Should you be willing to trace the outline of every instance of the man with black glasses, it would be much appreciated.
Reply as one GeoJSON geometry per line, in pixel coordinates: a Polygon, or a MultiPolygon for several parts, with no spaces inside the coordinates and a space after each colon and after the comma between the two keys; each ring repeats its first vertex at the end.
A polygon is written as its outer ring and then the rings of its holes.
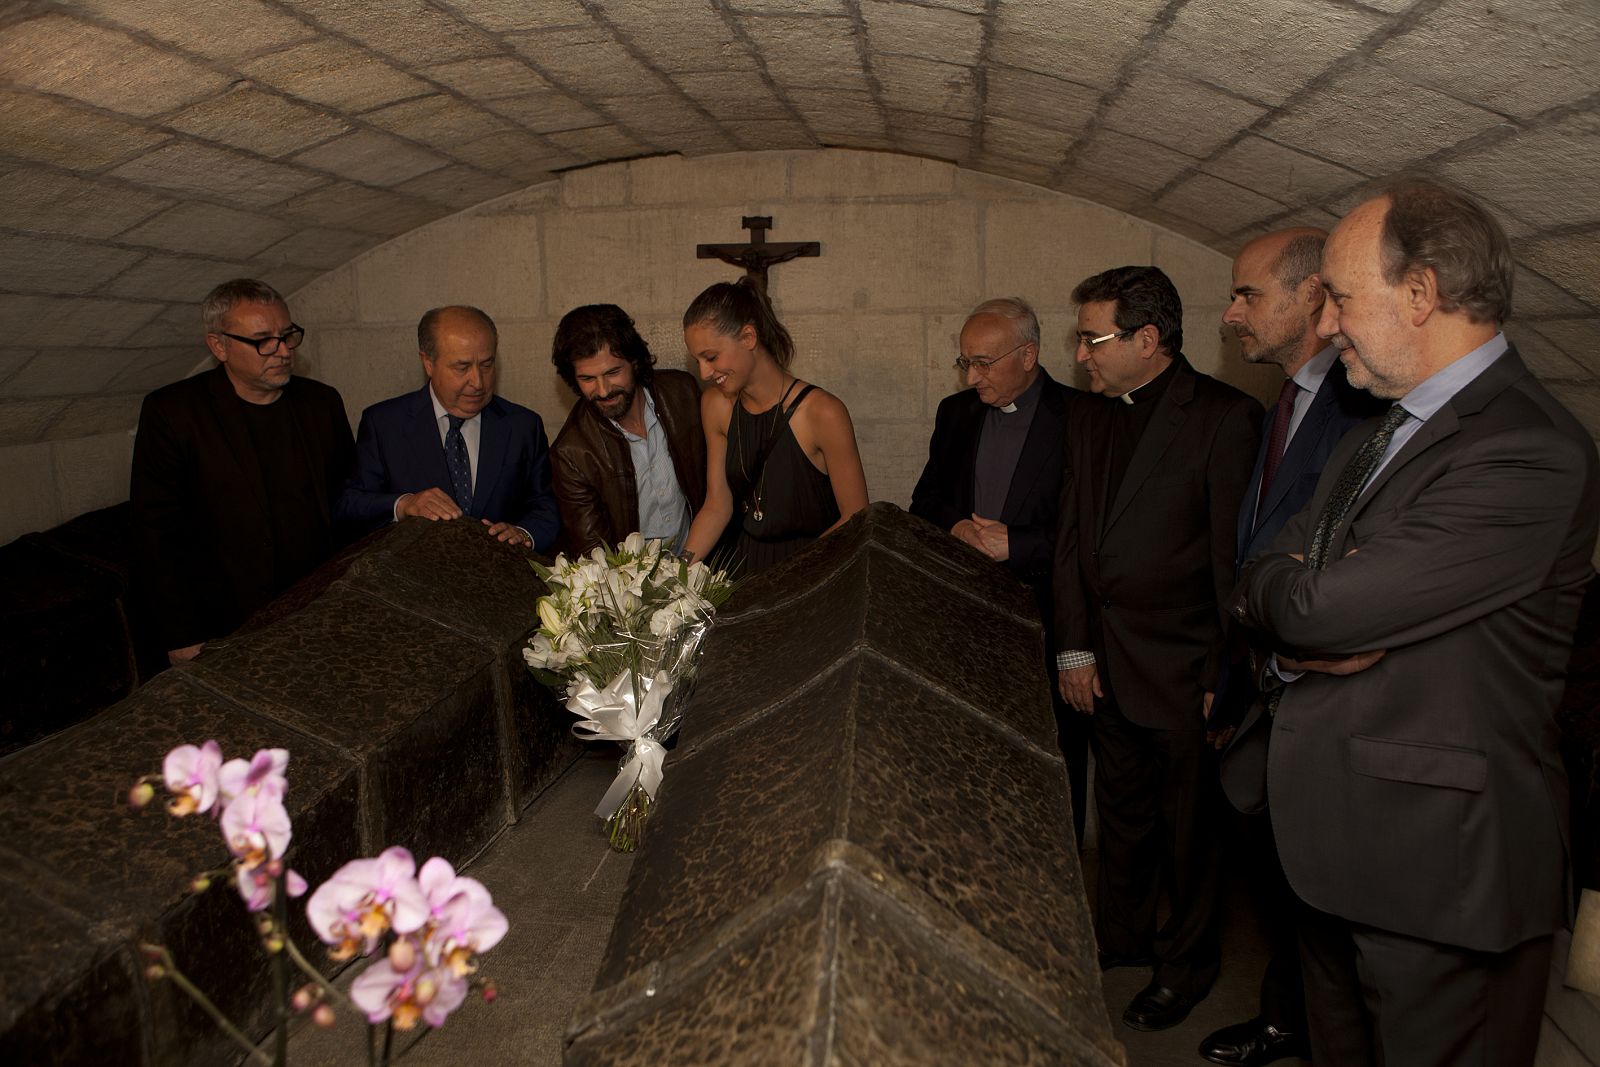
{"type": "Polygon", "coordinates": [[[1057,666],[1062,697],[1090,721],[1100,859],[1095,927],[1101,967],[1153,967],[1152,981],[1129,1003],[1122,1020],[1137,1030],[1174,1027],[1206,993],[1218,973],[1219,953],[1214,919],[1218,864],[1214,825],[1220,800],[1206,728],[1222,652],[1224,608],[1233,583],[1236,521],[1254,458],[1262,408],[1253,398],[1192,368],[1182,354],[1182,306],[1171,280],[1155,266],[1126,266],[1089,277],[1077,287],[1077,357],[1097,395],[1076,404],[1068,432],[1054,577],[1057,666]],[[1165,887],[1168,907],[1158,923],[1159,897],[1165,887]]]}
{"type": "Polygon", "coordinates": [[[157,641],[173,665],[196,657],[207,640],[230,633],[257,609],[324,560],[335,546],[331,508],[353,459],[353,441],[341,397],[333,387],[292,374],[294,354],[305,334],[293,321],[282,295],[254,279],[233,279],[213,289],[201,305],[206,344],[219,366],[152,392],[143,403],[133,457],[130,494],[135,529],[136,579],[157,641]]]}
{"type": "MultiPolygon", "coordinates": [[[[1052,575],[1064,437],[1071,399],[1077,391],[1055,381],[1040,364],[1040,327],[1033,309],[1020,297],[988,300],[973,310],[960,331],[957,364],[965,388],[944,398],[938,409],[926,465],[913,492],[910,510],[1006,567],[1033,591],[1050,641],[1052,575]]],[[[1061,747],[1069,768],[1077,839],[1082,840],[1086,807],[1086,733],[1077,716],[1057,696],[1054,701],[1061,747]]]]}

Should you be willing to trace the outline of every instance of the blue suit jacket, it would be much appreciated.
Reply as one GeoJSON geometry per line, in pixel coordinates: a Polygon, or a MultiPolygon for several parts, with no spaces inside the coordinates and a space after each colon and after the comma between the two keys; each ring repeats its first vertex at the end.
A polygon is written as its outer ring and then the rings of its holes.
{"type": "MultiPolygon", "coordinates": [[[[419,390],[372,405],[363,412],[357,436],[355,466],[336,505],[335,516],[342,521],[373,529],[391,520],[395,502],[401,495],[437,487],[449,494],[451,481],[427,383],[419,390]]],[[[552,489],[548,444],[540,416],[529,409],[495,396],[483,410],[474,496],[469,515],[494,522],[507,521],[528,531],[538,552],[553,544],[560,529],[558,505],[552,489]]]]}

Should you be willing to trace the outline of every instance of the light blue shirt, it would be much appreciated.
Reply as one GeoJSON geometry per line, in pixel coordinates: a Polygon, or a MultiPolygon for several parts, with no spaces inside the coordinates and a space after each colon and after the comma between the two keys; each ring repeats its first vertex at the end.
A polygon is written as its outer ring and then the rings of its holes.
{"type": "Polygon", "coordinates": [[[1497,333],[1490,340],[1435,373],[1417,385],[1398,401],[1410,417],[1396,429],[1381,460],[1366,484],[1370,484],[1426,422],[1445,406],[1458,392],[1484,372],[1508,350],[1508,343],[1503,333],[1497,333]]]}
{"type": "Polygon", "coordinates": [[[1338,356],[1338,349],[1331,344],[1317,353],[1292,376],[1299,390],[1294,401],[1291,418],[1286,437],[1286,444],[1291,441],[1320,390],[1338,356]]]}
{"type": "Polygon", "coordinates": [[[643,390],[645,435],[637,438],[612,419],[628,443],[636,482],[640,531],[647,539],[661,538],[669,552],[679,552],[688,532],[690,521],[688,502],[678,482],[665,431],[657,415],[653,398],[648,390],[643,390]]]}

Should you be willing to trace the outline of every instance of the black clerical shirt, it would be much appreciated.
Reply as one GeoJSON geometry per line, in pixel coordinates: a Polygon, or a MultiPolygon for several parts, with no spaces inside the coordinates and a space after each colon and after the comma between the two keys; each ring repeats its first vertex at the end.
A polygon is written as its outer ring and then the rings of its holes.
{"type": "Polygon", "coordinates": [[[1031,384],[1008,405],[1010,411],[991,406],[986,409],[975,458],[974,479],[974,507],[977,514],[986,518],[997,518],[1003,510],[1014,473],[1024,447],[1042,391],[1043,373],[1038,373],[1031,384]]]}
{"type": "Polygon", "coordinates": [[[1156,406],[1156,402],[1164,393],[1175,373],[1179,361],[1174,360],[1153,379],[1119,397],[1112,423],[1112,435],[1106,500],[1108,508],[1115,500],[1137,444],[1148,426],[1156,406]]]}

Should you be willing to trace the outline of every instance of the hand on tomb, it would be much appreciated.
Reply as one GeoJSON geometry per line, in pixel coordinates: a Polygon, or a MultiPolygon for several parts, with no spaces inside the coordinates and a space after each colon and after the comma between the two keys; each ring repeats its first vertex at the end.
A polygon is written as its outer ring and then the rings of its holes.
{"type": "Polygon", "coordinates": [[[396,514],[400,517],[422,517],[435,521],[456,519],[462,515],[462,511],[451,496],[441,489],[434,487],[415,493],[405,495],[399,498],[396,504],[396,514]]]}
{"type": "Polygon", "coordinates": [[[169,663],[174,666],[190,661],[196,658],[204,647],[204,641],[182,648],[169,650],[167,656],[169,663]]]}
{"type": "Polygon", "coordinates": [[[488,533],[499,540],[514,545],[531,547],[531,540],[524,530],[507,522],[499,522],[491,524],[488,519],[482,519],[482,523],[489,528],[488,533]]]}
{"type": "Polygon", "coordinates": [[[978,547],[996,561],[1003,562],[1009,559],[1009,533],[1007,525],[998,520],[988,519],[973,514],[971,521],[976,529],[979,540],[978,547]]]}
{"type": "Polygon", "coordinates": [[[1058,672],[1058,684],[1063,699],[1076,710],[1085,714],[1094,714],[1094,699],[1104,697],[1096,665],[1091,663],[1081,667],[1066,669],[1058,672]]]}
{"type": "Polygon", "coordinates": [[[962,519],[951,528],[950,533],[959,540],[987,555],[987,551],[983,545],[978,526],[970,519],[962,519]]]}

